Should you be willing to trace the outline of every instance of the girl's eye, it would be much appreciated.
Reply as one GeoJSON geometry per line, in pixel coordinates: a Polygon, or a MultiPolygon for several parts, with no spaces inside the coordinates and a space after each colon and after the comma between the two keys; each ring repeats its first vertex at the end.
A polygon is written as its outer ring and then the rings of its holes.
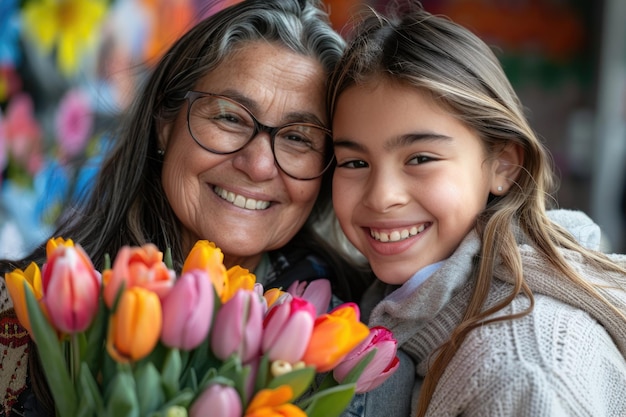
{"type": "Polygon", "coordinates": [[[423,155],[417,155],[413,157],[408,161],[409,166],[410,165],[416,165],[423,164],[429,162],[436,160],[435,159],[429,156],[423,155]]]}
{"type": "Polygon", "coordinates": [[[364,168],[368,167],[368,165],[365,161],[359,160],[352,160],[344,162],[338,164],[337,167],[340,168],[346,168],[351,169],[364,168]]]}

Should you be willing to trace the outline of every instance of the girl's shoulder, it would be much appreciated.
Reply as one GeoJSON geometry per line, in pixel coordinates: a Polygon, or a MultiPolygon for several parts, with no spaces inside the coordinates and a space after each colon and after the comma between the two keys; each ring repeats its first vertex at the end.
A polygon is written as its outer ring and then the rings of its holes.
{"type": "MultiPolygon", "coordinates": [[[[534,293],[533,309],[522,317],[492,322],[475,328],[468,335],[459,350],[469,357],[484,358],[495,365],[499,363],[520,366],[540,367],[553,370],[558,369],[562,370],[566,367],[590,360],[597,355],[613,356],[626,366],[626,361],[606,328],[589,312],[548,295],[534,293]]],[[[520,293],[508,306],[494,314],[488,319],[523,313],[530,305],[529,299],[520,293]]]]}
{"type": "MultiPolygon", "coordinates": [[[[578,404],[581,408],[575,412],[588,409],[591,414],[606,407],[617,406],[626,411],[626,400],[621,400],[626,394],[626,361],[604,327],[586,312],[551,297],[539,294],[535,296],[535,304],[531,313],[520,318],[491,323],[472,329],[447,367],[438,385],[435,401],[441,401],[441,407],[445,406],[445,399],[456,398],[454,407],[465,412],[472,408],[479,408],[478,414],[467,413],[467,415],[492,415],[489,411],[517,405],[524,410],[516,410],[522,414],[529,410],[537,411],[540,405],[568,409],[567,413],[574,413],[569,407],[578,404]]],[[[528,298],[519,295],[505,310],[500,311],[497,315],[519,313],[528,307],[528,298]]]]}

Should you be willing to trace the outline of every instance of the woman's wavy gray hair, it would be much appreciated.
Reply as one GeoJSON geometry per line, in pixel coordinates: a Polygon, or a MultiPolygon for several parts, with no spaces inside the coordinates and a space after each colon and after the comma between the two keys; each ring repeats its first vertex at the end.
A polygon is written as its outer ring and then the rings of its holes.
{"type": "MultiPolygon", "coordinates": [[[[281,45],[299,54],[317,59],[328,73],[339,59],[345,46],[344,40],[332,27],[321,0],[245,0],[235,5],[226,8],[199,22],[173,44],[151,71],[115,135],[115,144],[104,163],[94,188],[81,209],[65,218],[57,231],[64,236],[70,236],[87,250],[97,267],[101,267],[106,254],[116,253],[122,245],[152,242],[160,248],[171,248],[175,265],[183,261],[183,249],[179,241],[180,225],[167,200],[161,186],[161,159],[157,152],[158,126],[173,119],[183,106],[186,91],[192,89],[199,79],[211,71],[237,48],[250,42],[260,40],[281,45]]],[[[315,218],[327,214],[331,207],[330,196],[332,169],[324,175],[322,188],[314,209],[315,218]]],[[[313,234],[310,220],[302,231],[313,234]]]]}

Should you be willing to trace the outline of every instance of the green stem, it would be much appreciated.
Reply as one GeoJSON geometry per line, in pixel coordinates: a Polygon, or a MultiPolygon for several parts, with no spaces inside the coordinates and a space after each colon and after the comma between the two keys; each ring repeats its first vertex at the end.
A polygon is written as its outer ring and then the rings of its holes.
{"type": "Polygon", "coordinates": [[[76,384],[77,379],[80,368],[80,344],[78,334],[75,333],[71,335],[70,342],[71,343],[70,350],[71,361],[70,364],[70,376],[73,383],[76,384]]]}

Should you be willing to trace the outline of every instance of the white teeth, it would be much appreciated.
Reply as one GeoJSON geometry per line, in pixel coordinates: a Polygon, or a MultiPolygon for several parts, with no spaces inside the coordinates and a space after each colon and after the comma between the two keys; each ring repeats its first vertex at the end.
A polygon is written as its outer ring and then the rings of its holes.
{"type": "Polygon", "coordinates": [[[370,235],[375,239],[381,242],[395,242],[406,239],[417,234],[422,232],[425,228],[424,223],[418,227],[414,226],[409,229],[395,230],[390,233],[385,232],[381,232],[370,229],[370,235]]]}
{"type": "Polygon", "coordinates": [[[251,210],[261,210],[265,209],[269,207],[270,203],[269,201],[257,200],[238,195],[230,191],[228,191],[216,186],[214,189],[215,193],[223,199],[232,203],[236,206],[241,208],[245,208],[251,210]]]}

